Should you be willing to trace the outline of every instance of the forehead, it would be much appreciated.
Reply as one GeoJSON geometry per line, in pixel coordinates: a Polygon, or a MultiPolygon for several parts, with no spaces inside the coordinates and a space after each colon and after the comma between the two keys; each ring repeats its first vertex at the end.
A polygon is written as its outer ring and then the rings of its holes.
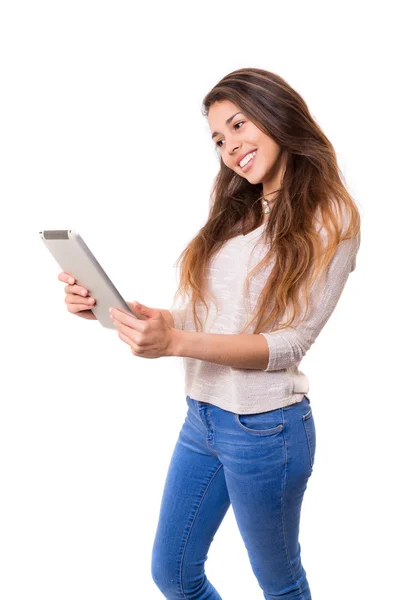
{"type": "Polygon", "coordinates": [[[208,121],[210,129],[214,129],[219,126],[220,127],[224,126],[226,120],[234,114],[241,111],[240,107],[234,103],[228,100],[223,100],[214,103],[210,106],[208,114],[208,121]]]}

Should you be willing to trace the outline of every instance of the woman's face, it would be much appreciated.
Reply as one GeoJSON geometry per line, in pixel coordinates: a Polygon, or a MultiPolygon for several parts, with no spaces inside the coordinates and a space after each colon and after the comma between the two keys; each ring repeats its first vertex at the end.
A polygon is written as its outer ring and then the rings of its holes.
{"type": "Polygon", "coordinates": [[[281,161],[283,154],[279,145],[270,137],[264,133],[251,121],[244,114],[237,105],[227,100],[214,102],[209,109],[208,120],[213,141],[217,146],[224,164],[238,174],[253,184],[263,183],[264,192],[268,193],[275,186],[280,187],[280,180],[282,168],[281,161]],[[245,166],[239,164],[242,158],[253,151],[257,153],[245,166]]]}

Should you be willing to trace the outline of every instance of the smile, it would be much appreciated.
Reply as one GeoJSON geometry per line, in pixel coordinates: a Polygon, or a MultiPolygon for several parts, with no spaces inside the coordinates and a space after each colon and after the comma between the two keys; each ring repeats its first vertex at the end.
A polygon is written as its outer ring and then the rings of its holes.
{"type": "Polygon", "coordinates": [[[245,160],[249,161],[245,163],[241,168],[243,172],[247,172],[250,169],[254,162],[257,151],[254,152],[249,154],[245,157],[244,162],[245,160]],[[250,159],[248,158],[251,157],[250,159]]]}

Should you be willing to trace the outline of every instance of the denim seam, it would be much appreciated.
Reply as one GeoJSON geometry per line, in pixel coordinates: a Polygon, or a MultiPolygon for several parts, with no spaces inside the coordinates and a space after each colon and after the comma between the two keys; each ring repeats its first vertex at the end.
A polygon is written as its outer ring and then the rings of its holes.
{"type": "Polygon", "coordinates": [[[312,413],[312,408],[310,408],[308,412],[304,415],[303,416],[303,420],[306,420],[310,418],[312,413]]]}
{"type": "Polygon", "coordinates": [[[305,416],[303,416],[303,422],[306,435],[308,448],[310,469],[312,470],[313,469],[313,465],[311,447],[311,442],[308,429],[307,426],[307,421],[310,416],[311,411],[305,416]]]}
{"type": "Polygon", "coordinates": [[[186,548],[190,535],[194,523],[199,510],[207,492],[212,482],[216,475],[223,466],[222,463],[215,471],[210,479],[204,492],[200,500],[199,504],[197,508],[188,532],[182,554],[180,565],[179,581],[180,583],[181,592],[184,598],[187,599],[187,597],[183,590],[182,573],[182,566],[186,548]]]}
{"type": "Polygon", "coordinates": [[[235,419],[240,428],[245,431],[250,433],[267,437],[267,436],[272,435],[282,430],[283,428],[283,424],[281,424],[273,428],[263,430],[257,429],[252,429],[242,424],[239,418],[239,414],[235,412],[235,419]]]}
{"type": "MultiPolygon", "coordinates": [[[[292,569],[288,553],[286,530],[284,504],[285,491],[287,474],[288,458],[286,439],[285,432],[286,428],[284,426],[283,431],[284,436],[285,458],[285,469],[283,478],[281,500],[281,514],[283,531],[284,543],[285,550],[287,561],[293,582],[296,582],[292,569]]],[[[303,592],[299,586],[297,586],[301,594],[301,600],[305,600],[303,592]]],[[[282,408],[283,416],[284,420],[284,412],[282,408]]]]}

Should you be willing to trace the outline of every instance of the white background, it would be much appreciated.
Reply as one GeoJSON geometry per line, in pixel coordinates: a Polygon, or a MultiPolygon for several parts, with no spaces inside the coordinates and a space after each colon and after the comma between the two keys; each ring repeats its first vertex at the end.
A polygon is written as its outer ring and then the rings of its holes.
{"type": "MultiPolygon", "coordinates": [[[[181,358],[151,360],[134,357],[115,332],[67,313],[59,267],[37,234],[42,229],[77,229],[126,300],[168,309],[177,285],[176,259],[207,218],[211,185],[219,166],[206,120],[201,114],[201,100],[225,74],[242,67],[258,67],[278,73],[304,97],[314,117],[333,144],[349,190],[362,210],[362,237],[356,270],[352,273],[335,312],[301,364],[308,377],[317,435],[315,466],[303,502],[300,536],[303,562],[315,600],[392,598],[398,588],[398,416],[398,297],[396,293],[399,257],[398,108],[398,35],[392,2],[202,2],[197,4],[167,2],[4,1],[0,13],[1,274],[2,339],[0,441],[0,595],[3,600],[97,600],[163,597],[150,576],[151,552],[163,486],[170,457],[187,410],[181,358]]],[[[224,600],[262,599],[230,507],[210,549],[205,572],[224,600]]]]}

